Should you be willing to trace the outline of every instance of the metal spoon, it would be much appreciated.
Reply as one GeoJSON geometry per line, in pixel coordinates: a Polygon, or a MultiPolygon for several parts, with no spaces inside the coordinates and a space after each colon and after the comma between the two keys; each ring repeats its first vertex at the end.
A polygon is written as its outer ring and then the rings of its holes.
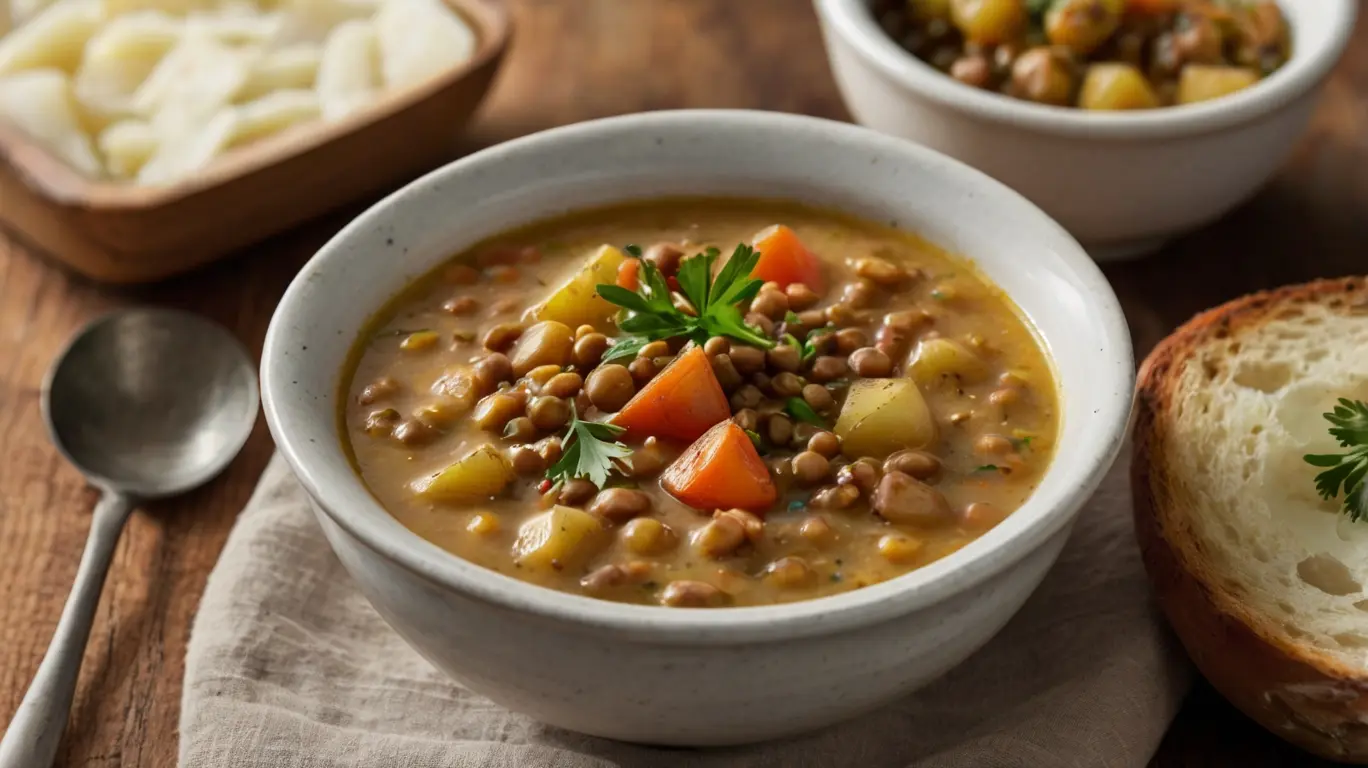
{"type": "Polygon", "coordinates": [[[0,768],[40,768],[51,765],[67,720],[79,668],[111,556],[130,511],[142,501],[179,494],[206,482],[225,468],[243,446],[255,422],[259,402],[254,369],[242,346],[222,328],[187,312],[143,309],[112,314],[92,323],[76,336],[50,369],[42,393],[43,412],[57,449],[104,493],[94,510],[89,537],[73,585],[49,648],[0,745],[0,768]]]}

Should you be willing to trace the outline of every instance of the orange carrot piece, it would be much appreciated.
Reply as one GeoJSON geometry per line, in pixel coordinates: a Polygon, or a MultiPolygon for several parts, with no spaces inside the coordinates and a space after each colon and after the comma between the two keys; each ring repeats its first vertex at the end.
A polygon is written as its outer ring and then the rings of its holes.
{"type": "Polygon", "coordinates": [[[792,230],[781,223],[768,228],[757,234],[753,240],[753,247],[761,253],[752,273],[754,277],[767,281],[774,281],[785,287],[792,283],[801,283],[819,294],[825,289],[820,260],[817,256],[807,249],[792,230]]]}
{"type": "Polygon", "coordinates": [[[714,425],[731,417],[728,399],[714,373],[709,359],[700,346],[692,345],[640,389],[612,419],[613,423],[627,429],[629,437],[643,438],[649,436],[692,442],[714,425]]]}
{"type": "Polygon", "coordinates": [[[667,468],[661,478],[661,485],[678,500],[694,508],[704,510],[739,508],[760,512],[773,505],[778,495],[767,467],[759,455],[750,438],[740,426],[729,420],[716,425],[694,443],[667,468]]]}
{"type": "Polygon", "coordinates": [[[639,281],[638,275],[639,273],[640,263],[638,259],[629,257],[619,266],[615,282],[619,286],[628,290],[634,291],[638,289],[639,281]]]}

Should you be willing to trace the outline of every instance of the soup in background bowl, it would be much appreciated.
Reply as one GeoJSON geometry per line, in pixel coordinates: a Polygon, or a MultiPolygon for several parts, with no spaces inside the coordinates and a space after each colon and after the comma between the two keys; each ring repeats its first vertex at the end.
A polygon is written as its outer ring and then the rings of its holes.
{"type": "Polygon", "coordinates": [[[1050,463],[1057,415],[1053,375],[1032,333],[1010,300],[966,263],[905,232],[812,208],[772,202],[676,199],[578,213],[495,237],[462,253],[401,293],[363,330],[344,384],[341,415],[348,448],[366,484],[385,508],[413,532],[462,558],[521,580],[608,600],[690,607],[768,604],[829,595],[884,581],[952,553],[996,524],[1027,498],[1050,463]],[[755,265],[729,284],[738,291],[749,285],[754,298],[727,300],[728,269],[748,257],[755,265]],[[613,302],[652,301],[652,283],[666,287],[661,305],[630,311],[613,302]],[[671,320],[681,323],[675,332],[651,330],[671,320]]]}

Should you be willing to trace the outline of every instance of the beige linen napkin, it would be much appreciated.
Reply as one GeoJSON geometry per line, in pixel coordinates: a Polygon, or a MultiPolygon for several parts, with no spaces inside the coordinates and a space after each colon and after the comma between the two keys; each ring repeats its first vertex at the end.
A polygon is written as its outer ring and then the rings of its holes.
{"type": "Polygon", "coordinates": [[[180,731],[181,765],[199,768],[447,768],[451,767],[530,768],[829,766],[936,768],[1137,768],[1147,764],[1189,683],[1189,670],[1154,610],[1131,533],[1129,492],[1123,456],[1081,516],[1060,560],[1024,608],[988,646],[940,681],[871,715],[785,742],[716,750],[661,749],[624,744],[562,731],[501,708],[452,682],[408,647],[376,614],[332,555],[291,472],[278,456],[270,463],[209,580],[189,646],[180,731]]]}

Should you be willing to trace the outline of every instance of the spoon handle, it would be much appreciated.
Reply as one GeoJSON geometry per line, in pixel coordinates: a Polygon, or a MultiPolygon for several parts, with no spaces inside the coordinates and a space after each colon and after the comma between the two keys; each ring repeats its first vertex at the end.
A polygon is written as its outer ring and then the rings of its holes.
{"type": "Polygon", "coordinates": [[[27,692],[0,743],[0,768],[45,768],[52,764],[67,720],[84,651],[110,561],[124,524],[136,501],[127,495],[108,490],[94,509],[89,537],[69,596],[48,649],[27,692]]]}

